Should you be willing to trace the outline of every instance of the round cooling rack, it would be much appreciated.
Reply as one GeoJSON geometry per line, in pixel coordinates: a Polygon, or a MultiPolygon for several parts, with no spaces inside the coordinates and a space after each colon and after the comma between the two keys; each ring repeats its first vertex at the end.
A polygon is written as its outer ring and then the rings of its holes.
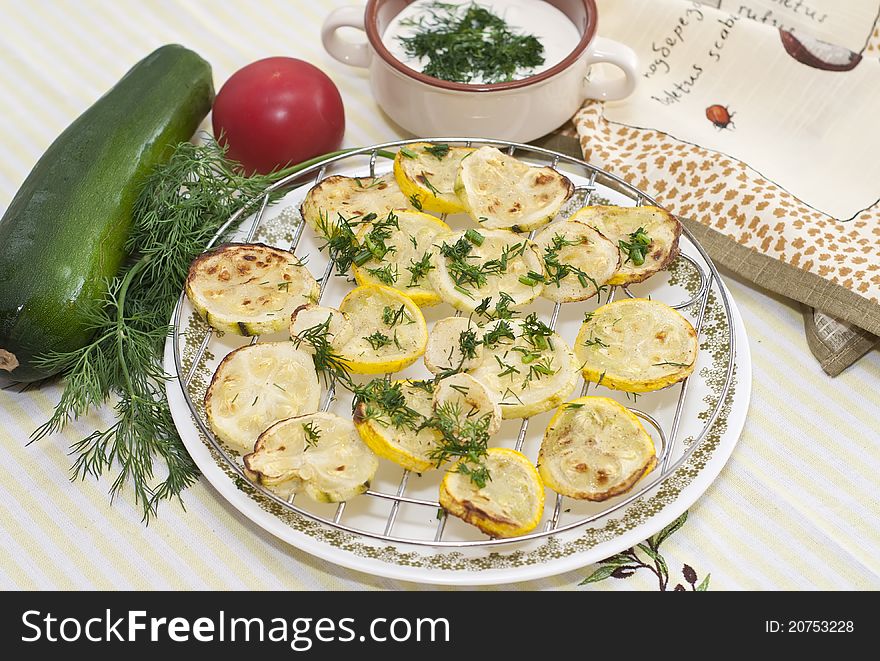
{"type": "MultiPolygon", "coordinates": [[[[680,256],[668,269],[635,286],[614,288],[602,296],[603,304],[617,296],[647,297],[667,303],[686,316],[699,334],[700,350],[695,371],[688,379],[663,390],[636,396],[587,382],[573,395],[598,394],[616,399],[644,421],[657,449],[658,466],[627,493],[601,503],[574,500],[548,493],[543,520],[532,533],[509,539],[493,539],[444,512],[437,501],[442,469],[415,475],[383,459],[369,490],[351,501],[337,504],[315,503],[306,496],[285,497],[247,479],[240,456],[210,433],[202,401],[215,369],[226,354],[244,344],[285,339],[285,333],[255,338],[221,335],[207,326],[182,294],[173,317],[173,333],[166,344],[165,368],[172,377],[166,386],[172,414],[185,445],[206,478],[233,505],[256,524],[289,543],[323,559],[371,574],[412,581],[461,585],[503,583],[540,578],[581,567],[620,552],[663,529],[693,503],[717,477],[733,449],[744,424],[751,387],[750,354],[739,313],[709,257],[685,228],[680,241],[680,256]]],[[[328,175],[375,176],[392,171],[388,152],[415,142],[496,147],[529,163],[557,168],[575,184],[575,194],[559,214],[565,218],[587,204],[630,206],[655,203],[650,197],[615,176],[572,157],[530,145],[475,138],[438,138],[388,142],[330,158],[271,186],[247,208],[232,217],[214,240],[257,241],[296,252],[321,285],[321,304],[336,306],[351,286],[345,277],[334,277],[333,266],[319,249],[321,242],[302,221],[298,207],[309,189],[328,175]]],[[[490,444],[520,449],[534,462],[552,411],[526,419],[506,420],[490,444]]],[[[540,298],[522,312],[535,312],[570,343],[574,341],[585,313],[599,306],[597,300],[559,305],[540,298]]],[[[351,416],[351,396],[330,391],[324,393],[323,409],[351,416]]],[[[423,310],[429,324],[456,312],[446,303],[423,310]]],[[[398,373],[397,377],[423,379],[431,376],[420,362],[398,373]]],[[[472,225],[469,217],[443,217],[455,229],[472,225]]]]}

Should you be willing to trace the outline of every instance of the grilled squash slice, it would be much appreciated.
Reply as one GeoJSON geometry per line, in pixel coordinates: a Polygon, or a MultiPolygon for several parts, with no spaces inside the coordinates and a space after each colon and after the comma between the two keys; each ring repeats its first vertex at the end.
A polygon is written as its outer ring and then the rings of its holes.
{"type": "Polygon", "coordinates": [[[393,174],[389,173],[374,178],[368,177],[350,177],[339,175],[333,175],[325,178],[308,191],[301,205],[300,211],[303,218],[311,228],[320,234],[328,226],[333,227],[340,215],[347,220],[355,219],[374,213],[383,218],[392,210],[412,208],[410,204],[399,188],[393,174]]]}
{"type": "Polygon", "coordinates": [[[401,191],[414,207],[434,212],[453,214],[467,211],[455,192],[455,182],[462,159],[472,153],[474,148],[456,147],[444,144],[414,143],[401,148],[396,155],[394,163],[394,174],[401,191]]]}
{"type": "Polygon", "coordinates": [[[472,312],[486,296],[498,301],[502,291],[512,298],[511,308],[523,307],[540,295],[543,289],[543,276],[542,267],[533,243],[526,238],[501,230],[472,230],[440,234],[434,238],[438,253],[435,260],[435,268],[429,275],[433,286],[443,300],[461,311],[472,312]]]}
{"type": "Polygon", "coordinates": [[[215,329],[239,335],[250,336],[274,332],[287,327],[293,309],[316,299],[319,289],[317,283],[309,272],[291,252],[259,244],[228,244],[201,255],[191,263],[185,287],[186,293],[197,312],[215,329]]]}
{"type": "Polygon", "coordinates": [[[319,408],[320,388],[311,356],[295,348],[293,343],[285,341],[260,343],[242,347],[229,353],[219,365],[206,392],[204,403],[209,426],[218,438],[240,453],[251,452],[259,435],[274,422],[289,417],[314,412],[319,408]]]}
{"type": "Polygon", "coordinates": [[[363,443],[350,420],[328,412],[318,412],[283,420],[273,425],[260,435],[251,454],[244,456],[245,467],[257,474],[261,483],[286,494],[291,492],[289,486],[292,481],[296,489],[302,487],[310,497],[319,502],[339,502],[347,500],[366,491],[378,467],[378,460],[371,450],[363,443]]]}
{"type": "Polygon", "coordinates": [[[561,406],[546,429],[538,459],[538,470],[545,484],[558,493],[576,499],[595,501],[603,501],[627,491],[656,465],[655,445],[637,417],[620,404],[611,399],[602,397],[583,397],[561,406]]]}
{"type": "Polygon", "coordinates": [[[611,388],[631,392],[646,392],[660,389],[685,379],[693,372],[697,358],[698,344],[697,334],[691,324],[674,309],[662,303],[645,299],[627,299],[604,305],[588,315],[579,332],[575,346],[575,351],[585,379],[611,388]]]}
{"type": "Polygon", "coordinates": [[[512,537],[528,533],[537,526],[542,516],[544,507],[544,486],[534,465],[522,454],[514,450],[505,448],[489,448],[485,460],[491,479],[481,488],[474,484],[466,474],[457,472],[454,467],[446,473],[441,483],[439,501],[441,506],[449,513],[475,526],[488,535],[495,537],[512,537]]]}
{"type": "Polygon", "coordinates": [[[467,317],[448,317],[438,320],[432,327],[428,340],[424,356],[424,362],[428,370],[435,375],[445,372],[449,372],[472,369],[481,363],[482,356],[482,346],[480,342],[482,330],[473,320],[467,317]]]}
{"type": "Polygon", "coordinates": [[[621,254],[619,270],[607,282],[612,285],[623,285],[641,282],[657,272],[668,267],[678,256],[680,235],[682,230],[680,222],[665,210],[652,206],[630,207],[602,206],[589,206],[581,209],[570,218],[591,225],[618,246],[621,254]]]}
{"type": "Polygon", "coordinates": [[[315,353],[314,346],[305,338],[312,332],[320,333],[327,341],[336,353],[352,338],[354,329],[347,315],[334,308],[313,304],[297,307],[292,316],[289,330],[291,338],[298,342],[300,349],[311,354],[315,353]]]}
{"type": "MultiPolygon", "coordinates": [[[[416,211],[397,211],[392,214],[395,224],[388,237],[383,240],[385,248],[380,259],[373,258],[359,266],[352,267],[357,284],[378,284],[394,287],[410,297],[417,305],[428,306],[440,303],[440,297],[434,289],[428,275],[433,268],[437,250],[433,245],[436,235],[450,231],[449,226],[434,216],[416,211]]],[[[362,245],[374,229],[369,225],[362,225],[357,233],[362,245]]]]}
{"type": "Polygon", "coordinates": [[[503,229],[521,232],[538,228],[554,218],[563,204],[571,197],[574,187],[570,180],[550,167],[535,167],[491,147],[481,147],[462,160],[455,186],[455,192],[465,207],[469,215],[483,227],[489,229],[503,229]]]}
{"type": "Polygon", "coordinates": [[[448,376],[442,379],[434,386],[433,401],[434,409],[445,406],[456,407],[452,410],[458,410],[467,418],[480,420],[488,415],[489,420],[486,432],[491,435],[497,432],[501,425],[502,415],[498,394],[492,390],[488,386],[467,373],[459,372],[448,376]]]}
{"type": "Polygon", "coordinates": [[[521,418],[533,416],[556,407],[570,395],[576,384],[578,364],[574,355],[564,339],[531,315],[525,319],[503,320],[486,325],[482,338],[483,352],[481,363],[468,372],[480,381],[499,396],[503,418],[521,418]]]}
{"type": "Polygon", "coordinates": [[[618,247],[594,228],[585,223],[575,220],[565,220],[546,227],[534,239],[543,263],[545,275],[545,285],[542,295],[555,302],[572,302],[586,300],[598,294],[602,286],[611,279],[618,269],[620,259],[618,247]]]}
{"type": "Polygon", "coordinates": [[[352,326],[352,336],[345,346],[339,346],[339,352],[351,371],[360,374],[372,374],[396,372],[410,365],[423,355],[428,338],[426,323],[419,307],[410,299],[395,289],[383,286],[362,285],[350,291],[341,302],[339,310],[345,314],[352,326]]]}
{"type": "Polygon", "coordinates": [[[407,469],[421,473],[437,467],[431,455],[437,446],[441,434],[433,428],[421,428],[421,424],[432,415],[432,383],[427,382],[418,386],[409,381],[398,381],[390,384],[381,378],[368,385],[365,396],[356,403],[353,415],[355,426],[364,442],[380,457],[387,459],[407,469]]]}

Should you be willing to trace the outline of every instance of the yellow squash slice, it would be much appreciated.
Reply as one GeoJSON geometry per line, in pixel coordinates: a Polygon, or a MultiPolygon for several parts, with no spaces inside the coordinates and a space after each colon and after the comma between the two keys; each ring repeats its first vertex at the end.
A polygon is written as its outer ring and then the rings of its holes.
{"type": "Polygon", "coordinates": [[[477,323],[468,317],[448,317],[439,320],[432,326],[424,356],[424,362],[428,370],[435,375],[445,372],[471,369],[480,364],[482,356],[482,346],[479,341],[483,331],[477,323]]]}
{"type": "Polygon", "coordinates": [[[479,365],[469,370],[470,374],[483,383],[500,398],[501,411],[504,419],[530,417],[556,407],[568,398],[577,383],[577,371],[579,363],[563,338],[531,315],[525,319],[504,320],[491,323],[484,328],[482,337],[483,349],[482,358],[479,365]]]}
{"type": "Polygon", "coordinates": [[[637,417],[620,404],[611,399],[602,397],[582,397],[560,407],[546,429],[538,459],[538,470],[545,484],[559,494],[576,499],[595,501],[603,501],[629,490],[657,464],[654,443],[637,417]]]}
{"type": "Polygon", "coordinates": [[[601,288],[616,272],[620,262],[618,247],[598,231],[587,224],[576,220],[566,220],[546,226],[534,239],[544,265],[545,281],[543,296],[555,302],[572,302],[586,300],[598,294],[601,288]]]}
{"type": "Polygon", "coordinates": [[[314,186],[306,195],[301,205],[301,214],[309,226],[318,233],[322,233],[322,227],[333,227],[340,215],[347,220],[355,219],[374,213],[381,217],[386,216],[391,210],[412,208],[401,191],[392,173],[373,177],[352,177],[337,175],[327,177],[314,186]]]}
{"type": "Polygon", "coordinates": [[[402,192],[414,207],[434,212],[454,214],[467,211],[454,190],[457,175],[462,159],[472,153],[474,148],[456,147],[444,144],[414,143],[401,148],[396,155],[394,163],[394,174],[402,192]]]}
{"type": "Polygon", "coordinates": [[[612,285],[623,285],[641,282],[657,272],[668,267],[678,256],[680,235],[682,230],[680,222],[667,211],[654,206],[628,207],[604,206],[591,206],[582,208],[570,218],[595,228],[620,248],[620,268],[607,282],[612,285]]]}
{"type": "Polygon", "coordinates": [[[360,374],[372,374],[396,372],[410,365],[423,355],[427,341],[427,329],[425,320],[418,306],[410,299],[396,290],[385,286],[365,285],[351,290],[341,302],[339,310],[345,314],[352,326],[352,336],[345,346],[339,346],[339,352],[351,371],[360,374]]]}
{"type": "Polygon", "coordinates": [[[201,255],[191,264],[185,286],[186,294],[196,310],[214,329],[239,335],[250,336],[274,332],[287,327],[292,313],[299,306],[311,302],[317,297],[319,289],[315,279],[292,253],[262,244],[228,244],[201,255]]]}
{"type": "Polygon", "coordinates": [[[535,229],[551,221],[565,202],[571,197],[574,187],[570,180],[550,167],[535,167],[491,147],[481,147],[462,160],[455,186],[455,192],[473,219],[486,229],[503,229],[521,232],[535,229]]]}
{"type": "MultiPolygon", "coordinates": [[[[436,235],[450,231],[449,226],[434,216],[416,211],[395,211],[392,216],[397,227],[390,230],[390,236],[384,239],[384,244],[388,251],[379,259],[373,258],[359,266],[353,265],[353,272],[358,285],[376,284],[394,287],[412,299],[417,305],[426,306],[438,304],[441,300],[434,288],[428,275],[433,270],[437,252],[434,242],[436,235]]],[[[362,246],[373,229],[372,225],[361,225],[357,234],[362,246]]]]}
{"type": "Polygon", "coordinates": [[[697,358],[698,346],[697,335],[692,325],[674,309],[662,303],[645,299],[627,299],[604,305],[588,315],[579,332],[575,345],[575,352],[585,379],[610,388],[630,392],[645,392],[657,390],[681,381],[693,372],[697,358]]]}
{"type": "Polygon", "coordinates": [[[438,254],[435,259],[435,268],[430,274],[432,284],[443,300],[459,310],[472,313],[485,297],[490,297],[497,301],[502,291],[512,298],[510,307],[514,309],[528,304],[541,294],[543,287],[543,269],[534,244],[525,237],[501,230],[471,230],[439,234],[435,239],[438,254]]]}
{"type": "Polygon", "coordinates": [[[311,356],[295,348],[294,343],[285,341],[260,343],[242,347],[228,354],[219,365],[206,392],[204,403],[209,426],[217,437],[234,449],[242,453],[251,452],[259,435],[272,424],[281,419],[317,411],[321,392],[311,356]]]}
{"type": "Polygon", "coordinates": [[[348,500],[366,491],[378,467],[378,459],[362,441],[350,420],[328,412],[317,413],[285,419],[268,428],[258,439],[253,452],[244,457],[245,467],[258,475],[260,482],[271,488],[287,494],[302,487],[310,497],[319,502],[339,502],[348,500]]]}
{"type": "Polygon", "coordinates": [[[432,382],[425,382],[418,386],[409,381],[397,381],[390,384],[383,379],[379,379],[369,384],[375,387],[366,389],[372,395],[357,403],[353,416],[355,426],[364,442],[380,457],[387,459],[407,469],[420,473],[430,470],[437,466],[432,456],[441,434],[433,428],[421,428],[421,424],[432,415],[432,382]],[[386,407],[390,401],[394,407],[391,411],[386,407]]]}
{"type": "Polygon", "coordinates": [[[514,450],[505,448],[489,448],[484,461],[491,477],[481,489],[474,484],[465,473],[457,473],[454,467],[447,472],[441,483],[439,501],[441,506],[449,513],[475,526],[488,535],[495,537],[513,537],[528,533],[537,526],[542,516],[544,507],[544,486],[534,465],[522,454],[514,450]]]}
{"type": "Polygon", "coordinates": [[[448,376],[442,379],[434,386],[433,401],[433,409],[445,406],[450,406],[460,411],[464,417],[478,420],[488,416],[487,433],[491,436],[499,430],[502,419],[502,412],[499,402],[499,395],[488,386],[469,374],[460,372],[448,376]]]}

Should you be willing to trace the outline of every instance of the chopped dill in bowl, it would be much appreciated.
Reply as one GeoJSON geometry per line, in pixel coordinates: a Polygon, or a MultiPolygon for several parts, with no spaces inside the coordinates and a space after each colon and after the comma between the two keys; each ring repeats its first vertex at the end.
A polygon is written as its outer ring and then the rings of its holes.
{"type": "MultiPolygon", "coordinates": [[[[439,79],[462,83],[494,83],[510,81],[531,75],[546,62],[545,46],[537,36],[525,33],[493,11],[494,7],[474,2],[459,4],[430,0],[411,4],[407,16],[399,21],[399,27],[407,29],[405,33],[395,37],[407,58],[421,64],[421,72],[439,79]]],[[[504,3],[496,0],[493,4],[504,10],[504,3]]],[[[559,18],[570,24],[567,18],[559,11],[559,18]]]]}

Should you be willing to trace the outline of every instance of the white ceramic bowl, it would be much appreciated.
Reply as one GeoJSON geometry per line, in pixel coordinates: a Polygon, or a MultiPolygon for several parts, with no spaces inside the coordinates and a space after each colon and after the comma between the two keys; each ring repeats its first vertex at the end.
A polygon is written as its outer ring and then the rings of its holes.
{"type": "Polygon", "coordinates": [[[509,82],[473,85],[440,80],[410,68],[392,56],[382,42],[381,36],[390,21],[413,0],[369,0],[365,8],[356,6],[339,8],[328,16],[322,28],[322,39],[325,49],[339,61],[353,66],[369,68],[373,94],[384,111],[398,124],[415,135],[476,135],[521,142],[527,142],[553,131],[571,118],[586,99],[616,100],[626,97],[633,91],[637,78],[637,57],[631,49],[617,42],[596,35],[597,11],[594,0],[546,0],[567,15],[580,31],[581,38],[574,50],[558,64],[536,75],[509,82]],[[613,64],[623,71],[624,76],[601,82],[587,80],[590,65],[601,62],[613,64]],[[353,43],[336,34],[341,27],[353,27],[366,31],[366,43],[353,43]]]}

